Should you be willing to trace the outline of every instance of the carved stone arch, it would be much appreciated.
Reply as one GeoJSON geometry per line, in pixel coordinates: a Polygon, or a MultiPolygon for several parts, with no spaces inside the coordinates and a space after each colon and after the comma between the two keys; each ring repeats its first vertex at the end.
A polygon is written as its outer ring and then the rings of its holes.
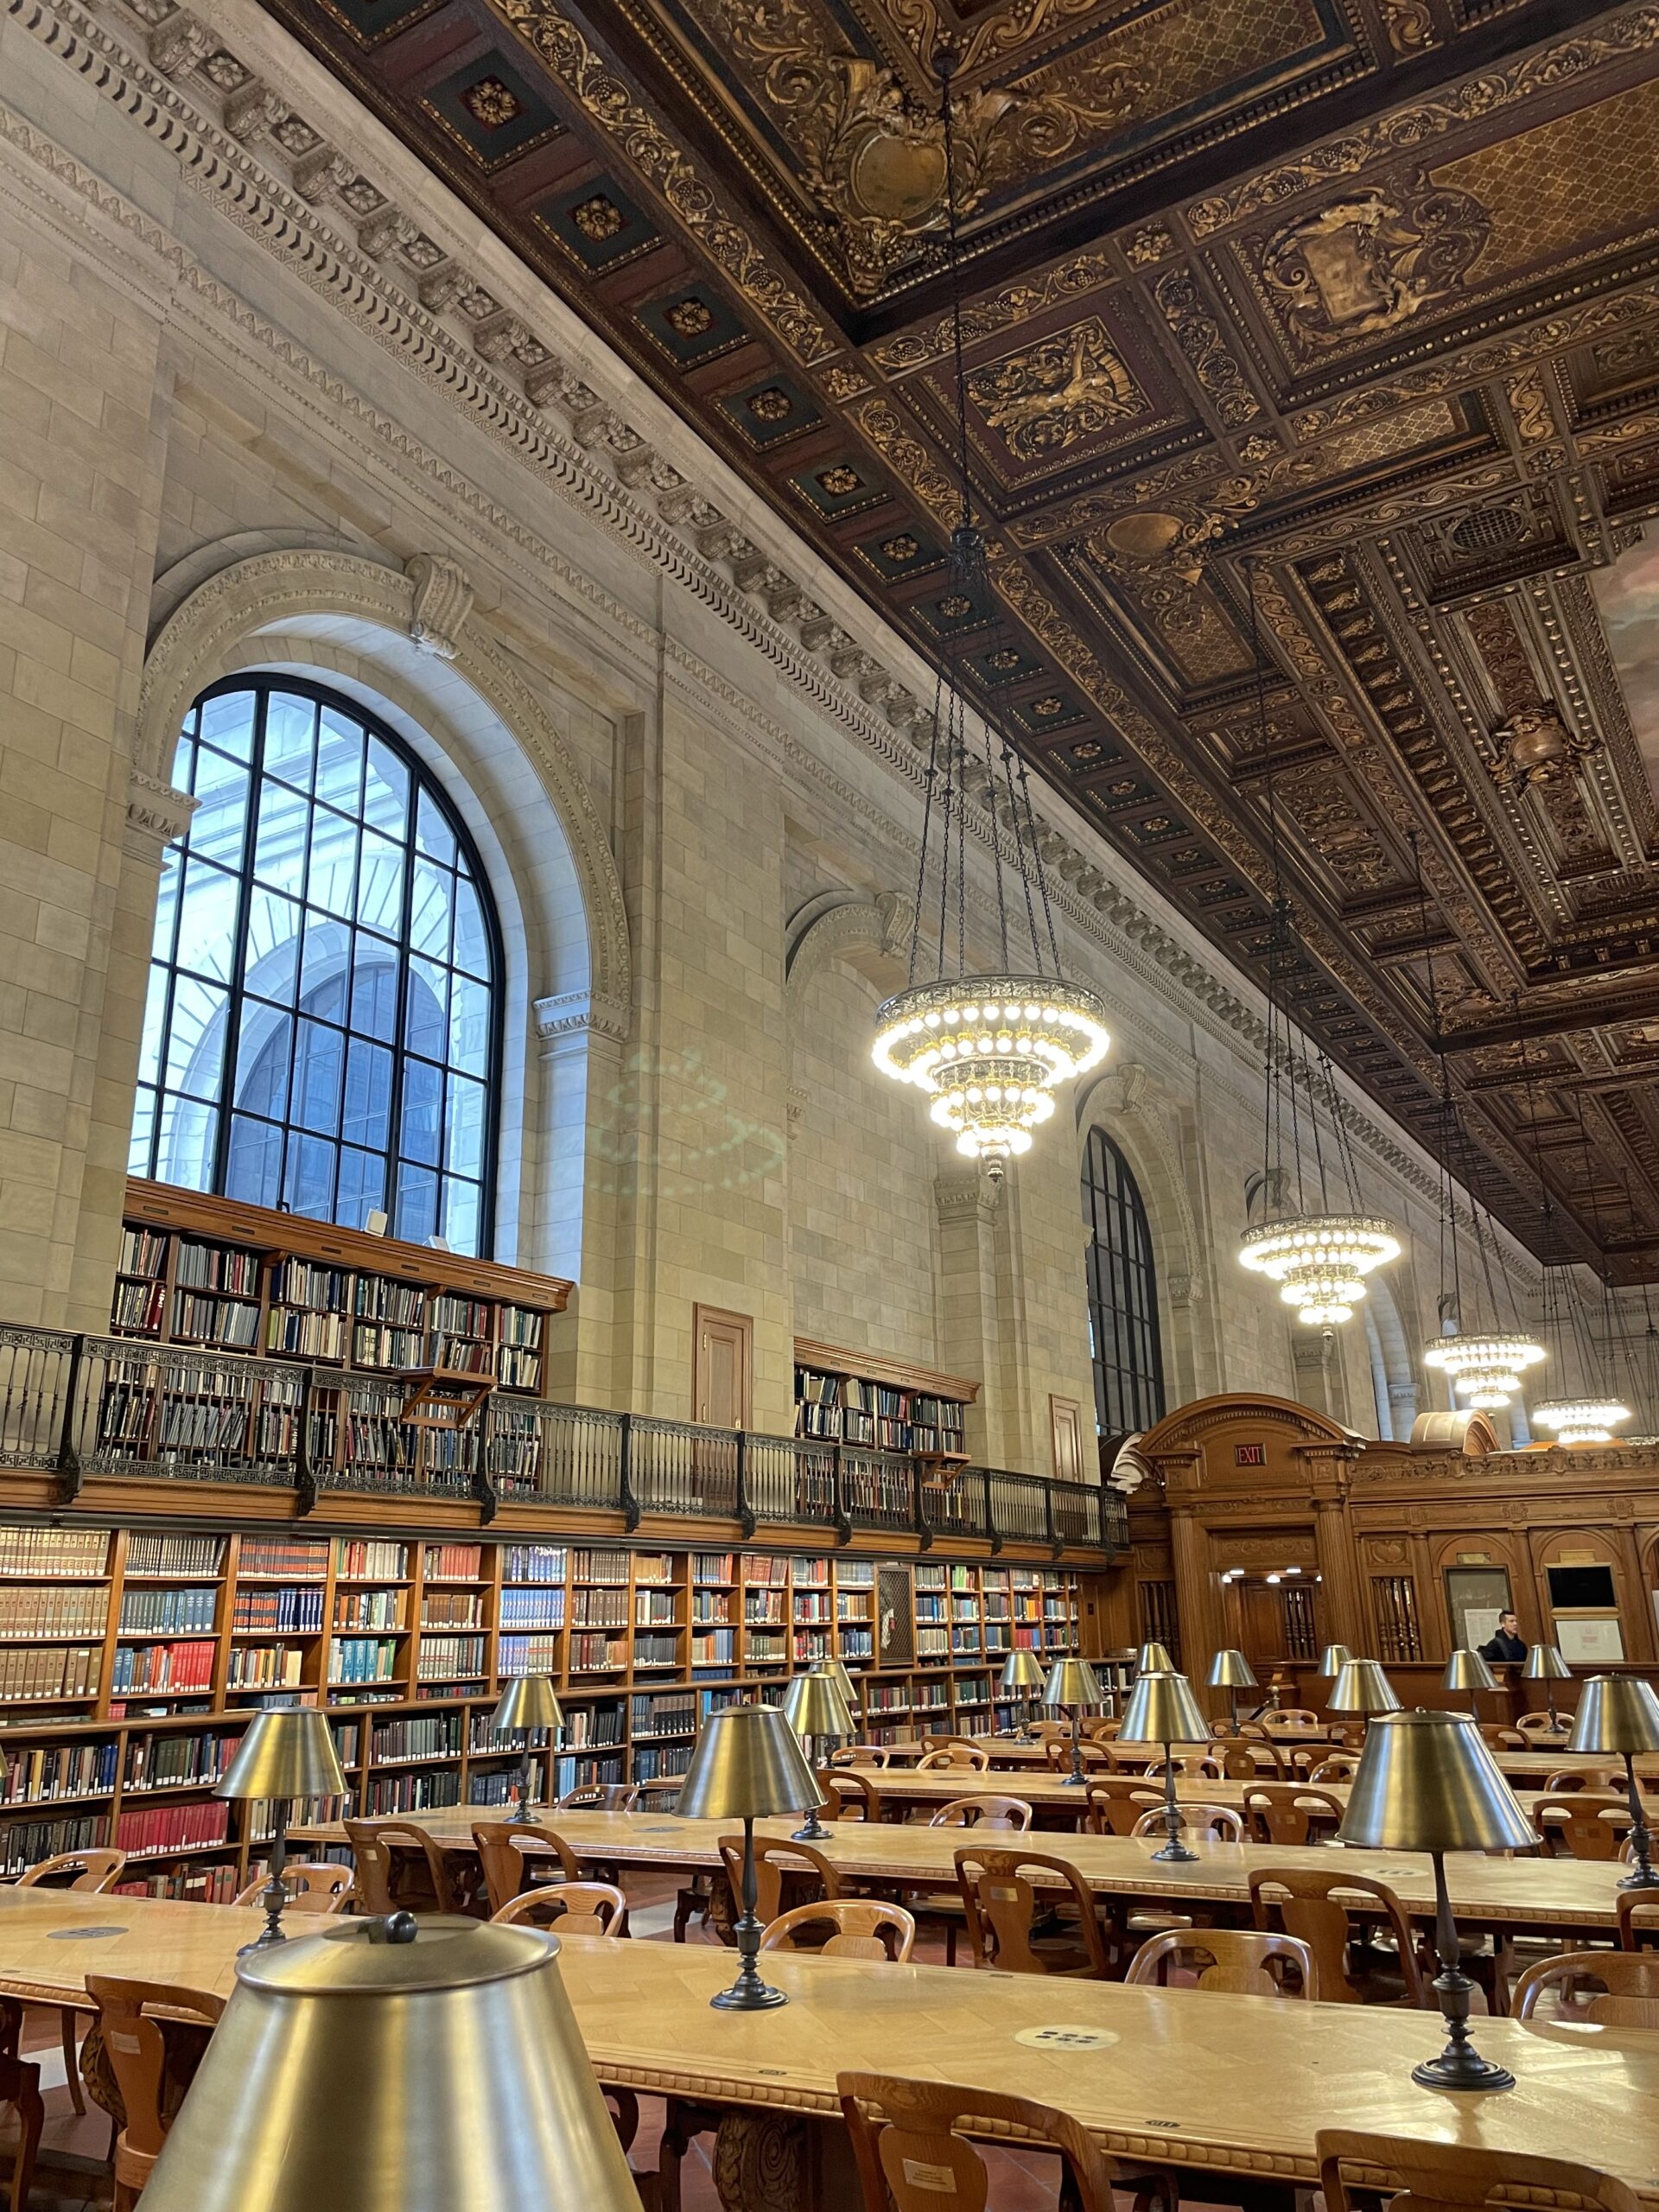
{"type": "Polygon", "coordinates": [[[791,922],[785,960],[785,1009],[791,1033],[798,1029],[807,989],[823,968],[838,959],[853,967],[885,996],[904,987],[906,953],[911,925],[912,903],[904,893],[883,893],[871,901],[826,893],[801,909],[791,922]]]}
{"type": "MultiPolygon", "coordinates": [[[[587,989],[600,1005],[626,1012],[632,1001],[629,934],[620,880],[601,821],[578,766],[548,712],[507,657],[480,626],[467,620],[472,593],[454,564],[419,555],[405,571],[350,553],[295,546],[234,560],[196,587],[164,623],[149,651],[141,688],[134,756],[137,777],[164,781],[179,730],[195,696],[222,677],[261,664],[261,639],[283,640],[283,657],[291,666],[295,639],[315,639],[315,664],[330,666],[329,645],[350,642],[354,625],[376,636],[375,666],[403,668],[418,694],[429,688],[421,679],[435,656],[474,702],[472,720],[481,714],[500,726],[529,765],[563,829],[570,884],[585,921],[585,951],[578,954],[573,931],[569,949],[577,966],[544,982],[563,992],[587,989]]],[[[556,874],[565,856],[548,855],[545,861],[556,874]]],[[[458,729],[469,719],[460,710],[448,718],[458,729]]]]}

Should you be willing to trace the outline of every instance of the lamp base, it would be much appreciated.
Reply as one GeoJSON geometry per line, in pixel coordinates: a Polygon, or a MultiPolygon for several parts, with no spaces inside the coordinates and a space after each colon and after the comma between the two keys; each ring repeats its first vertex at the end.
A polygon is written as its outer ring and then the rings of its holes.
{"type": "Polygon", "coordinates": [[[285,1942],[288,1939],[287,1931],[276,1922],[271,1921],[251,1942],[239,1948],[237,1956],[250,1955],[272,1945],[285,1942]]]}
{"type": "Polygon", "coordinates": [[[1180,1862],[1196,1862],[1198,1854],[1181,1842],[1178,1837],[1173,1837],[1162,1847],[1150,1855],[1154,1862],[1160,1863],[1180,1862]]]}
{"type": "Polygon", "coordinates": [[[1468,2047],[1452,2045],[1435,2060],[1425,2062],[1413,2069],[1411,2079],[1421,2088],[1453,2091],[1503,2091],[1515,2087],[1515,2076],[1506,2069],[1483,2057],[1468,2047]]]}
{"type": "Polygon", "coordinates": [[[1645,1867],[1638,1866],[1636,1871],[1619,1879],[1616,1886],[1621,1891],[1631,1891],[1659,1888],[1659,1871],[1649,1866],[1645,1867]]]}
{"type": "Polygon", "coordinates": [[[1063,1786],[1084,1786],[1089,1777],[1084,1771],[1067,1773],[1063,1778],[1063,1786]]]}
{"type": "Polygon", "coordinates": [[[811,1841],[833,1840],[830,1830],[819,1821],[816,1810],[801,1829],[793,1832],[791,1840],[811,1841]]]}
{"type": "Polygon", "coordinates": [[[713,2009],[740,2011],[773,2009],[790,2002],[787,1992],[757,1980],[747,1983],[740,1982],[719,1993],[709,2000],[713,2009]]]}

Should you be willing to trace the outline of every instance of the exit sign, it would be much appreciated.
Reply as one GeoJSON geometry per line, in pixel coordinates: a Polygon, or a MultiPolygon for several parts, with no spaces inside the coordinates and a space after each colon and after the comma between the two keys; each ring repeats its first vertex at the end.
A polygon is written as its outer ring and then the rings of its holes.
{"type": "Polygon", "coordinates": [[[1235,1465],[1239,1467],[1261,1467],[1266,1465],[1266,1445],[1259,1442],[1236,1444],[1235,1450],[1235,1465]]]}

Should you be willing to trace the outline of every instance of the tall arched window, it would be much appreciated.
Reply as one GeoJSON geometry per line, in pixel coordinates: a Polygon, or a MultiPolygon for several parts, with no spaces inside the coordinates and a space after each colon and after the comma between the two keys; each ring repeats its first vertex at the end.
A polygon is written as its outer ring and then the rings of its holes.
{"type": "Polygon", "coordinates": [[[192,709],[179,743],[173,781],[199,800],[183,848],[170,853],[156,917],[130,1156],[133,1173],[359,1228],[376,1209],[389,1213],[392,1234],[419,1242],[439,1233],[457,1253],[482,1254],[490,1249],[499,1021],[498,929],[477,859],[461,824],[419,763],[395,735],[351,701],[293,679],[233,679],[206,691],[192,709]]]}
{"type": "Polygon", "coordinates": [[[1097,1430],[1104,1437],[1143,1430],[1162,1416],[1165,1408],[1154,1259],[1146,1211],[1132,1172],[1119,1149],[1101,1128],[1089,1133],[1082,1181],[1084,1219],[1092,1232],[1087,1253],[1087,1280],[1097,1430]]]}

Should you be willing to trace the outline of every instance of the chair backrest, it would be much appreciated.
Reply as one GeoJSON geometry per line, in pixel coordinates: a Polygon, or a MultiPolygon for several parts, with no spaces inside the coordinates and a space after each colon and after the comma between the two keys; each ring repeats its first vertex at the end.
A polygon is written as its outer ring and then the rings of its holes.
{"type": "Polygon", "coordinates": [[[1198,1989],[1226,1993],[1316,1999],[1319,1994],[1318,1973],[1313,1951],[1304,1940],[1274,1929],[1168,1929],[1152,1936],[1138,1949],[1125,1974],[1126,1984],[1165,1983],[1170,1964],[1196,1974],[1198,1989]],[[1296,1969],[1294,1978],[1287,1978],[1281,1969],[1287,1965],[1296,1969]]]}
{"type": "MultiPolygon", "coordinates": [[[[1199,1802],[1181,1802],[1179,1806],[1182,1827],[1194,1834],[1226,1842],[1243,1842],[1244,1833],[1243,1815],[1230,1807],[1199,1802]]],[[[1138,1835],[1165,1832],[1165,1813],[1161,1807],[1147,1808],[1135,1823],[1130,1834],[1138,1835]]]]}
{"type": "Polygon", "coordinates": [[[367,1914],[384,1914],[397,1910],[454,1913],[461,1909],[443,1851],[419,1827],[399,1820],[346,1820],[342,1823],[355,1861],[357,1896],[367,1914]]]}
{"type": "Polygon", "coordinates": [[[576,1881],[582,1873],[579,1860],[569,1844],[550,1827],[510,1819],[473,1822],[471,1832],[483,1871],[490,1913],[493,1918],[524,1888],[527,1846],[537,1846],[557,1861],[563,1880],[576,1881]]]}
{"type": "Polygon", "coordinates": [[[865,1776],[855,1770],[829,1769],[822,1770],[815,1776],[826,1802],[820,1809],[820,1818],[846,1819],[849,1814],[868,1822],[880,1818],[880,1805],[875,1791],[865,1776]]]}
{"type": "Polygon", "coordinates": [[[1351,1783],[1358,1771],[1358,1758],[1345,1753],[1326,1758],[1311,1769],[1308,1778],[1312,1784],[1347,1784],[1351,1783]]]}
{"type": "Polygon", "coordinates": [[[974,2088],[875,2075],[845,2073],[838,2076],[837,2088],[855,2152],[866,2212],[937,2212],[944,2202],[958,2212],[983,2212],[989,2180],[980,2153],[957,2126],[964,2118],[986,2122],[1059,2152],[1070,2172],[1071,2202],[1080,2212],[1112,2212],[1111,2168],[1085,2130],[1067,2113],[1028,2100],[974,2088]]]}
{"type": "Polygon", "coordinates": [[[1542,1799],[1533,1807],[1533,1820],[1541,1837],[1547,1842],[1565,1843],[1567,1852],[1577,1859],[1612,1860],[1618,1856],[1624,1829],[1630,1824],[1628,1801],[1614,1792],[1577,1790],[1542,1799]]]}
{"type": "Polygon", "coordinates": [[[1224,1767],[1220,1758],[1212,1753],[1174,1753],[1167,1762],[1160,1759],[1144,1769],[1144,1779],[1161,1781],[1167,1771],[1173,1771],[1178,1777],[1220,1781],[1224,1778],[1224,1767]]]}
{"type": "MultiPolygon", "coordinates": [[[[1213,1754],[1219,1761],[1223,1776],[1229,1780],[1253,1781],[1261,1770],[1256,1754],[1262,1747],[1235,1738],[1216,1744],[1213,1754]]],[[[1273,1771],[1279,1772],[1281,1769],[1275,1756],[1273,1771]]]]}
{"type": "Polygon", "coordinates": [[[1340,1802],[1318,1788],[1300,1783],[1258,1783],[1246,1787],[1244,1808],[1255,1835],[1264,1842],[1298,1847],[1308,1843],[1312,1823],[1316,1817],[1339,1824],[1344,1811],[1340,1802]]]}
{"type": "Polygon", "coordinates": [[[1084,1824],[1087,1832],[1102,1834],[1132,1835],[1142,1811],[1162,1803],[1162,1791],[1139,1777],[1125,1775],[1090,1781],[1086,1785],[1084,1824]]]}
{"type": "Polygon", "coordinates": [[[884,1769],[890,1764],[890,1752],[887,1747],[859,1745],[841,1746],[831,1754],[829,1764],[832,1768],[868,1767],[884,1769]]]}
{"type": "Polygon", "coordinates": [[[124,2151],[143,2168],[158,2156],[179,2099],[180,2083],[169,2083],[168,2041],[160,2011],[170,2024],[181,2020],[211,2030],[223,2013],[224,2001],[213,1993],[178,1986],[88,1974],[86,1979],[87,1992],[98,2006],[105,2048],[126,2116],[118,2140],[118,2180],[124,2151]]]}
{"type": "Polygon", "coordinates": [[[572,1790],[558,1800],[556,1809],[594,1809],[610,1812],[631,1812],[636,1808],[639,1793],[639,1785],[612,1783],[587,1785],[572,1790]]]}
{"type": "Polygon", "coordinates": [[[1027,1802],[1008,1796],[988,1792],[982,1796],[956,1799],[939,1808],[929,1821],[930,1827],[976,1827],[1027,1832],[1032,1826],[1033,1808],[1027,1802]]]}
{"type": "Polygon", "coordinates": [[[1109,1970],[1109,1957],[1091,1892],[1071,1861],[1033,1849],[958,1846],[952,1857],[964,1909],[969,1947],[976,1961],[1008,1971],[1043,1974],[1052,1971],[1050,1961],[1032,1947],[1035,1920],[1055,1901],[1052,1885],[1039,1893],[1028,1877],[1039,1869],[1059,1879],[1077,1909],[1078,1929],[1091,1974],[1105,1980],[1109,1970]]]}
{"type": "Polygon", "coordinates": [[[1621,1948],[1630,1952],[1643,1948],[1642,1936],[1647,1935],[1650,1947],[1659,1947],[1659,1891],[1642,1890],[1621,1893],[1617,1901],[1618,1926],[1621,1948]]]}
{"type": "Polygon", "coordinates": [[[1622,1949],[1567,1952],[1537,1961],[1527,1967],[1515,1984],[1510,2009],[1513,2018],[1530,2018],[1545,1993],[1554,1992],[1558,2018],[1612,2026],[1659,2027],[1659,1952],[1622,1949]]]}
{"type": "Polygon", "coordinates": [[[918,1771],[930,1771],[952,1768],[984,1771],[989,1768],[989,1756],[984,1750],[964,1740],[952,1738],[941,1740],[925,1750],[918,1763],[918,1771]]]}
{"type": "Polygon", "coordinates": [[[1605,1792],[1614,1789],[1622,1780],[1622,1771],[1618,1767],[1592,1766],[1559,1770],[1547,1776],[1543,1787],[1550,1794],[1573,1794],[1583,1791],[1605,1792]]]}
{"type": "Polygon", "coordinates": [[[508,1899],[491,1917],[494,1923],[526,1923],[566,1934],[622,1938],[628,1935],[626,1897],[615,1885],[588,1880],[568,1880],[538,1885],[508,1899]]]}
{"type": "MultiPolygon", "coordinates": [[[[757,1884],[757,1917],[767,1924],[782,1911],[785,1879],[815,1876],[824,1897],[834,1899],[842,1896],[845,1884],[835,1866],[810,1845],[790,1840],[756,1838],[753,1845],[757,1884]]],[[[719,1839],[718,1845],[730,1890],[735,1915],[741,1912],[742,1837],[728,1835],[719,1839]]]]}
{"type": "Polygon", "coordinates": [[[104,1894],[112,1891],[127,1865],[127,1853],[111,1847],[95,1847],[85,1851],[60,1853],[35,1863],[16,1878],[16,1886],[59,1887],[83,1892],[104,1894]]]}
{"type": "Polygon", "coordinates": [[[1269,1929],[1276,1923],[1306,1943],[1314,1955],[1321,2001],[1360,2002],[1361,1993],[1348,1974],[1349,1912],[1342,1899],[1344,1894],[1367,1896],[1380,1904],[1396,1946],[1408,2002],[1420,2007],[1425,1999],[1412,1929],[1396,1893],[1380,1879],[1338,1871],[1268,1867],[1250,1870],[1249,1884],[1255,1926],[1269,1929]]]}
{"type": "MultiPolygon", "coordinates": [[[[1071,1772],[1072,1763],[1072,1744],[1069,1734],[1044,1738],[1043,1748],[1046,1762],[1052,1771],[1063,1774],[1071,1772]]],[[[1111,1748],[1109,1744],[1081,1740],[1077,1747],[1082,1765],[1090,1771],[1108,1771],[1114,1762],[1111,1748]]]]}
{"type": "Polygon", "coordinates": [[[1432,2140],[1408,2140],[1362,2131],[1322,2130],[1316,2134],[1315,2147],[1327,2212],[1351,2212],[1351,2202],[1340,2171],[1344,2161],[1398,2175],[1404,2192],[1394,2196],[1389,2212],[1478,2212],[1497,2193],[1501,2202],[1513,2203],[1519,2190],[1533,2202],[1563,2197],[1577,2198],[1605,2212],[1637,2212],[1638,2198],[1628,2185],[1591,2167],[1534,2154],[1432,2140]]]}
{"type": "Polygon", "coordinates": [[[1529,1711],[1519,1716],[1514,1725],[1519,1732],[1529,1739],[1548,1736],[1560,1736],[1564,1738],[1570,1732],[1569,1726],[1558,1719],[1553,1726],[1548,1711],[1529,1711]]]}
{"type": "Polygon", "coordinates": [[[806,1951],[814,1955],[903,1963],[912,1957],[917,1924],[912,1913],[899,1905],[877,1900],[841,1898],[798,1906],[772,1919],[762,1934],[760,1950],[806,1951]],[[817,1930],[821,1934],[827,1925],[831,1931],[822,1942],[799,1942],[796,1939],[804,1932],[817,1930]]]}
{"type": "MultiPolygon", "coordinates": [[[[305,1912],[331,1915],[341,1912],[353,1902],[355,1892],[351,1868],[330,1862],[288,1861],[283,1869],[283,1882],[288,1897],[287,1913],[305,1912]]],[[[237,1906],[255,1907],[263,1905],[266,1883],[263,1878],[250,1883],[234,1900],[237,1906]]]]}
{"type": "Polygon", "coordinates": [[[1318,1714],[1309,1708],[1281,1707],[1274,1717],[1274,1727],[1286,1730],[1299,1729],[1315,1730],[1320,1726],[1318,1714]]]}
{"type": "Polygon", "coordinates": [[[1071,1732],[1070,1723],[1055,1720],[1039,1720],[1033,1725],[1032,1733],[1035,1740],[1045,1744],[1057,1738],[1069,1739],[1071,1732]]]}

